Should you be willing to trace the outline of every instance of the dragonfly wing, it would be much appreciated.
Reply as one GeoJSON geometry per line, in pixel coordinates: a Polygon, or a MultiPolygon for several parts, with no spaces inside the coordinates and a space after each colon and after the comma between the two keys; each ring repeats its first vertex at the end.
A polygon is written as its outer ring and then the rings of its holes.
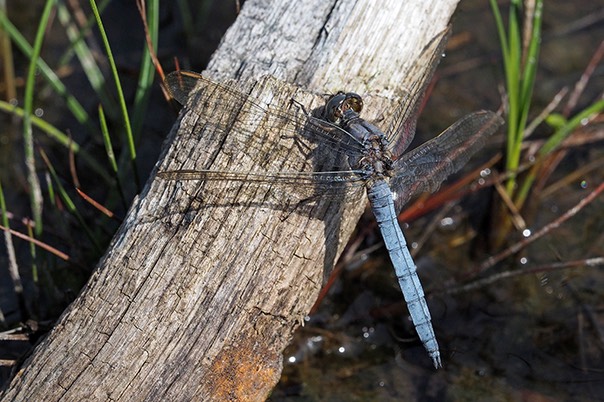
{"type": "Polygon", "coordinates": [[[213,205],[219,206],[240,205],[261,206],[287,210],[303,204],[312,204],[321,200],[350,202],[357,201],[364,193],[364,182],[357,171],[312,172],[268,172],[264,173],[205,170],[177,170],[157,172],[157,177],[164,180],[176,181],[176,186],[197,198],[206,206],[213,205]],[[206,185],[210,182],[216,182],[212,185],[206,185]]]}
{"type": "Polygon", "coordinates": [[[173,97],[182,105],[186,105],[190,98],[194,102],[204,102],[203,111],[210,111],[198,114],[199,123],[211,125],[222,131],[229,131],[229,135],[243,145],[248,146],[251,137],[258,137],[256,130],[259,125],[267,127],[275,126],[282,127],[282,137],[286,140],[294,136],[304,136],[310,141],[322,144],[346,155],[356,155],[362,152],[362,144],[355,138],[339,127],[319,119],[308,113],[297,103],[291,99],[277,106],[268,104],[240,91],[234,84],[224,83],[216,83],[200,74],[185,70],[173,71],[166,76],[165,83],[173,97]]]}
{"type": "Polygon", "coordinates": [[[385,132],[388,139],[391,145],[389,151],[396,156],[400,155],[405,151],[412,141],[415,135],[416,123],[425,95],[426,90],[442,57],[450,32],[450,28],[448,27],[436,36],[426,45],[410,70],[409,75],[419,77],[408,90],[403,95],[393,115],[393,119],[385,132]]]}
{"type": "Polygon", "coordinates": [[[395,174],[390,183],[395,199],[395,208],[398,213],[413,195],[423,192],[434,192],[448,176],[462,168],[474,153],[484,145],[489,137],[503,124],[503,119],[499,115],[489,111],[479,111],[464,117],[452,125],[436,137],[404,155],[394,163],[395,174]]]}
{"type": "Polygon", "coordinates": [[[196,73],[185,71],[178,71],[167,75],[166,84],[177,101],[184,103],[191,102],[198,111],[184,116],[193,129],[183,132],[179,143],[191,152],[191,157],[168,162],[160,168],[159,178],[180,181],[173,188],[180,188],[192,197],[203,198],[204,205],[258,204],[279,208],[319,197],[338,200],[362,193],[363,183],[358,173],[350,169],[349,157],[357,158],[362,149],[358,141],[348,133],[307,113],[292,101],[292,92],[283,92],[274,79],[266,78],[258,82],[260,100],[243,93],[232,85],[216,83],[196,73]]]}

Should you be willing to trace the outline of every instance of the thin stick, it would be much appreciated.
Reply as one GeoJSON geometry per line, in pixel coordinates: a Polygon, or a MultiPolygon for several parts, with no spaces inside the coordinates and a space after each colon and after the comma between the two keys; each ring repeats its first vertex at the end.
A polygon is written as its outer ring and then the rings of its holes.
{"type": "Polygon", "coordinates": [[[30,242],[66,261],[70,261],[70,257],[66,254],[49,245],[38,240],[30,236],[21,233],[12,229],[4,227],[3,225],[0,225],[0,229],[8,232],[15,236],[30,242]]]}
{"type": "Polygon", "coordinates": [[[602,183],[586,197],[581,200],[581,201],[558,218],[530,236],[522,240],[495,256],[490,257],[481,264],[468,275],[468,277],[472,277],[492,267],[499,262],[511,255],[516,253],[544,235],[557,228],[563,223],[578,213],[582,209],[596,198],[604,189],[604,183],[602,183]]]}
{"type": "Polygon", "coordinates": [[[570,268],[589,267],[604,266],[604,257],[595,257],[587,259],[564,262],[554,263],[537,267],[518,270],[501,272],[479,280],[469,283],[465,285],[445,290],[444,294],[455,294],[477,289],[505,279],[517,276],[532,274],[570,268]]]}

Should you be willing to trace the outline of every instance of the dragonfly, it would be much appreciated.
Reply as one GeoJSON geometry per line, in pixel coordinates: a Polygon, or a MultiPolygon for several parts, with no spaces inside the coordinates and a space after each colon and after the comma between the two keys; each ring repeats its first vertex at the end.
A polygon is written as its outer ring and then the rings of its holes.
{"type": "MultiPolygon", "coordinates": [[[[364,98],[353,92],[338,92],[327,99],[325,104],[309,113],[305,110],[292,112],[284,107],[263,104],[261,100],[252,98],[232,86],[216,83],[198,73],[181,70],[168,74],[165,82],[174,99],[184,105],[201,92],[220,94],[217,109],[245,104],[260,115],[275,115],[295,123],[295,127],[304,126],[302,135],[313,138],[319,149],[330,150],[333,159],[339,161],[317,167],[317,163],[307,163],[305,171],[260,171],[181,169],[159,171],[158,177],[165,180],[234,181],[268,186],[272,189],[284,188],[283,192],[301,199],[310,197],[334,197],[360,189],[366,192],[387,249],[417,334],[436,368],[443,367],[430,313],[416,267],[397,219],[397,214],[414,195],[424,192],[434,192],[447,177],[462,168],[470,158],[504,122],[499,115],[490,111],[478,111],[460,119],[438,136],[409,152],[404,153],[414,137],[417,117],[426,88],[440,59],[448,34],[443,33],[432,40],[424,50],[430,52],[425,71],[401,100],[387,129],[383,131],[361,117],[364,98]]],[[[220,115],[199,113],[197,117],[203,125],[211,125],[219,131],[229,131],[228,122],[220,115]]],[[[245,152],[256,133],[243,131],[233,135],[235,145],[245,152]]],[[[257,147],[262,148],[262,141],[256,141],[257,147]]],[[[283,138],[290,138],[290,133],[283,133],[283,138]]]]}

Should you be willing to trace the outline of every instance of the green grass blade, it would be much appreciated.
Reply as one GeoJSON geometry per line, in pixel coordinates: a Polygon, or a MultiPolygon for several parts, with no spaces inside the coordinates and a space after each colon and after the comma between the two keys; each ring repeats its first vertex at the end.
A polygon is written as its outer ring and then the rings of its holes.
{"type": "Polygon", "coordinates": [[[120,179],[118,166],[113,149],[109,132],[106,121],[104,112],[102,106],[99,106],[98,110],[101,127],[102,134],[107,156],[110,164],[114,172],[117,183],[117,187],[124,209],[127,209],[127,203],[125,195],[123,191],[123,187],[120,179]]]}
{"type": "Polygon", "coordinates": [[[110,116],[118,116],[118,110],[114,107],[114,103],[107,91],[107,82],[100,68],[97,63],[92,51],[91,51],[80,32],[75,25],[67,8],[64,3],[59,3],[57,9],[57,13],[59,20],[63,26],[68,37],[72,48],[75,53],[90,84],[110,116]]]}
{"type": "MultiPolygon", "coordinates": [[[[76,98],[72,96],[59,78],[43,59],[37,57],[36,64],[42,76],[55,92],[61,96],[65,101],[68,108],[77,121],[85,126],[92,133],[97,133],[96,128],[91,122],[87,113],[83,107],[76,98]]],[[[17,29],[8,19],[4,13],[0,9],[0,26],[4,29],[18,49],[28,58],[32,59],[33,50],[31,46],[20,33],[17,29]]]]}
{"type": "MultiPolygon", "coordinates": [[[[520,163],[522,144],[531,104],[531,98],[535,80],[539,51],[542,11],[543,7],[542,0],[537,0],[534,14],[531,21],[527,22],[532,24],[531,35],[528,48],[524,54],[521,24],[522,14],[522,2],[518,0],[511,1],[509,9],[509,17],[507,31],[505,27],[499,9],[495,0],[490,0],[491,5],[501,43],[508,100],[507,117],[506,164],[506,171],[511,172],[517,171],[520,163]]],[[[507,194],[512,195],[516,186],[516,175],[511,175],[506,184],[507,194]]]]}
{"type": "Polygon", "coordinates": [[[62,184],[60,179],[50,161],[44,151],[40,147],[39,151],[53,180],[56,185],[57,193],[65,205],[66,209],[77,219],[81,227],[95,248],[97,252],[101,253],[101,248],[91,230],[84,219],[79,212],[75,204],[62,184]]]}
{"type": "Polygon", "coordinates": [[[49,201],[53,207],[57,207],[56,200],[56,196],[53,183],[51,178],[47,172],[45,174],[45,182],[46,182],[49,201]]]}
{"type": "Polygon", "coordinates": [[[104,111],[101,105],[98,108],[100,124],[101,124],[101,130],[103,137],[105,147],[109,162],[112,169],[117,175],[118,171],[118,168],[112,146],[104,111]]]}
{"type": "Polygon", "coordinates": [[[520,6],[517,1],[513,1],[510,6],[508,31],[510,48],[510,64],[506,67],[506,71],[509,100],[510,105],[509,110],[510,115],[509,124],[510,127],[508,141],[508,169],[513,171],[517,169],[519,158],[519,141],[522,137],[522,126],[520,122],[522,113],[522,101],[520,87],[521,87],[522,51],[522,44],[520,16],[520,6]]]}
{"type": "MultiPolygon", "coordinates": [[[[38,267],[37,262],[36,264],[37,258],[37,250],[34,242],[32,240],[29,244],[29,248],[32,262],[31,267],[31,271],[32,281],[37,287],[39,282],[38,267]]],[[[32,228],[31,224],[27,224],[28,235],[31,239],[35,239],[34,232],[32,228]]]]}
{"type": "MultiPolygon", "coordinates": [[[[138,144],[142,130],[143,121],[145,117],[151,92],[153,87],[155,71],[154,67],[148,47],[145,45],[144,47],[138,84],[134,102],[133,125],[133,133],[138,144]]],[[[151,0],[146,3],[147,11],[147,20],[150,38],[156,53],[157,49],[159,22],[159,0],[151,0]]]]}
{"type": "Polygon", "coordinates": [[[136,185],[138,191],[140,191],[140,180],[138,176],[138,171],[136,165],[136,151],[130,121],[122,88],[121,83],[111,49],[95,0],[90,0],[91,7],[94,14],[101,37],[106,50],[111,70],[116,86],[121,111],[126,132],[126,137],[129,153],[131,163],[136,185]]]}
{"type": "Polygon", "coordinates": [[[538,159],[533,169],[530,170],[527,176],[520,186],[514,199],[514,204],[519,207],[522,207],[527,198],[530,193],[530,189],[535,181],[541,165],[541,161],[549,154],[561,145],[564,140],[586,119],[596,114],[604,112],[604,99],[601,99],[594,103],[574,116],[557,129],[554,133],[539,150],[537,154],[538,159]]]}
{"type": "Polygon", "coordinates": [[[191,3],[186,0],[177,0],[177,4],[180,14],[181,19],[183,24],[183,29],[185,33],[185,38],[193,38],[194,29],[193,16],[194,14],[191,9],[191,3]]]}
{"type": "MultiPolygon", "coordinates": [[[[520,78],[521,74],[522,54],[522,43],[520,29],[518,4],[514,1],[510,4],[508,26],[507,31],[499,34],[506,38],[507,47],[504,51],[504,69],[508,99],[507,122],[506,155],[506,171],[513,172],[517,170],[519,164],[520,152],[520,147],[517,139],[522,137],[522,130],[519,123],[521,112],[520,78]]],[[[515,186],[516,177],[512,174],[506,184],[506,191],[511,194],[515,186]]]]}
{"type": "Polygon", "coordinates": [[[539,156],[545,156],[557,148],[577,127],[583,123],[583,121],[596,114],[604,112],[604,99],[600,99],[571,118],[563,125],[556,130],[554,134],[550,137],[540,149],[538,153],[539,156]]]}
{"type": "Polygon", "coordinates": [[[493,15],[495,19],[496,25],[501,46],[502,53],[504,64],[505,65],[509,64],[509,46],[506,33],[505,28],[498,5],[496,0],[490,0],[490,3],[493,15]]]}
{"type": "Polygon", "coordinates": [[[5,200],[1,180],[0,182],[0,213],[3,227],[5,228],[4,233],[5,247],[7,252],[8,262],[8,268],[13,284],[14,291],[19,295],[23,292],[23,287],[20,276],[18,266],[15,249],[12,240],[12,235],[10,231],[9,219],[7,213],[5,200]]]}
{"type": "Polygon", "coordinates": [[[518,153],[519,153],[528,119],[537,69],[537,63],[539,56],[541,37],[541,27],[543,4],[542,0],[537,0],[535,4],[535,10],[530,23],[532,27],[530,34],[528,49],[524,58],[522,73],[520,90],[521,102],[520,108],[521,112],[519,124],[521,138],[518,139],[519,146],[518,153]]]}
{"type": "MultiPolygon", "coordinates": [[[[82,27],[78,31],[78,37],[74,39],[77,41],[83,41],[85,36],[88,34],[95,22],[94,16],[89,16],[87,20],[82,27]]],[[[71,44],[68,48],[64,54],[60,59],[58,63],[59,66],[64,66],[68,64],[71,60],[75,52],[73,46],[74,41],[70,40],[71,44]]],[[[110,2],[112,0],[103,0],[98,7],[101,14],[110,2]]]]}
{"type": "Polygon", "coordinates": [[[529,109],[537,68],[537,61],[539,57],[541,38],[541,30],[543,6],[543,0],[537,0],[532,23],[532,31],[524,66],[524,70],[522,82],[522,88],[521,92],[525,103],[523,106],[527,111],[529,109]]]}
{"type": "MultiPolygon", "coordinates": [[[[104,179],[107,183],[111,183],[111,179],[108,175],[105,168],[98,163],[94,157],[93,157],[84,150],[82,150],[78,144],[69,139],[69,136],[62,132],[52,125],[44,120],[35,116],[31,116],[31,123],[48,135],[52,139],[56,141],[63,146],[67,148],[72,147],[73,151],[81,157],[88,165],[91,168],[104,179]]],[[[24,110],[9,103],[0,100],[0,110],[10,113],[22,118],[24,117],[24,110]]]]}
{"type": "Polygon", "coordinates": [[[30,191],[30,201],[35,227],[36,234],[40,235],[42,231],[42,211],[43,201],[41,189],[36,170],[34,151],[32,120],[33,103],[35,86],[35,79],[37,64],[51,12],[54,5],[54,0],[47,0],[41,16],[30,60],[25,86],[23,124],[23,134],[25,161],[30,191]]]}
{"type": "Polygon", "coordinates": [[[2,183],[0,179],[0,211],[3,225],[6,229],[10,227],[8,217],[6,211],[6,205],[4,196],[3,192],[2,183]]]}

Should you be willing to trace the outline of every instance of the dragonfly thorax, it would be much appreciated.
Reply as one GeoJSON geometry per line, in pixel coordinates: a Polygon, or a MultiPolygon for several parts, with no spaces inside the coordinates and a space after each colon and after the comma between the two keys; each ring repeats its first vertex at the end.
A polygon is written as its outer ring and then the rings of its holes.
{"type": "Polygon", "coordinates": [[[361,118],[360,113],[363,107],[363,101],[361,96],[355,93],[350,92],[346,93],[341,91],[330,97],[323,109],[323,119],[338,126],[362,145],[363,151],[362,155],[356,160],[350,161],[353,168],[363,171],[367,179],[383,178],[391,176],[391,172],[393,168],[391,156],[387,148],[388,143],[386,137],[379,128],[361,118]]]}
{"type": "Polygon", "coordinates": [[[387,149],[387,142],[384,135],[380,132],[376,133],[368,133],[364,142],[364,156],[359,160],[357,168],[367,172],[368,177],[373,179],[390,177],[392,175],[393,167],[393,162],[390,153],[387,149]]]}

